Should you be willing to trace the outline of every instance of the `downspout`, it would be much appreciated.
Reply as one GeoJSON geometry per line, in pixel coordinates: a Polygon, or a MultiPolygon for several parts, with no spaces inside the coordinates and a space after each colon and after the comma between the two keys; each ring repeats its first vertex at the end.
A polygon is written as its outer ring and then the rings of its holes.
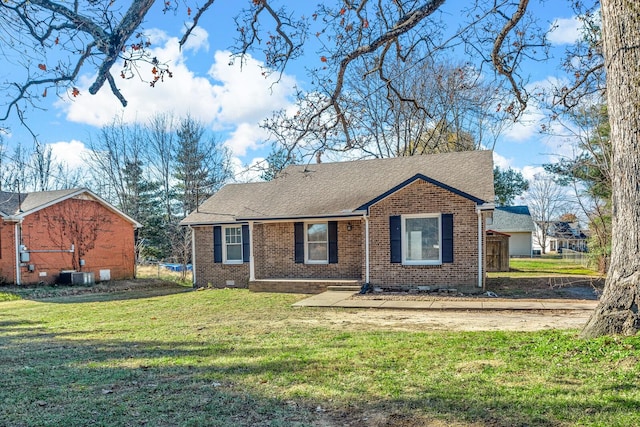
{"type": "Polygon", "coordinates": [[[196,285],[196,253],[195,234],[195,230],[193,227],[189,226],[190,227],[192,236],[191,235],[192,241],[191,243],[192,247],[192,254],[191,252],[192,260],[192,285],[195,289],[196,285]]]}
{"type": "Polygon", "coordinates": [[[479,209],[477,209],[478,219],[478,288],[484,288],[483,265],[483,254],[482,225],[482,211],[479,209]]]}
{"type": "Polygon", "coordinates": [[[21,285],[20,259],[20,233],[21,227],[20,229],[21,220],[16,222],[14,231],[15,243],[15,265],[16,269],[15,274],[15,285],[21,285]]]}
{"type": "Polygon", "coordinates": [[[253,235],[253,230],[254,222],[250,220],[248,224],[249,232],[249,275],[250,273],[249,282],[255,281],[255,267],[254,258],[253,235]]]}
{"type": "Polygon", "coordinates": [[[370,252],[369,229],[369,219],[368,215],[364,215],[365,225],[365,283],[367,286],[370,282],[370,252]]]}

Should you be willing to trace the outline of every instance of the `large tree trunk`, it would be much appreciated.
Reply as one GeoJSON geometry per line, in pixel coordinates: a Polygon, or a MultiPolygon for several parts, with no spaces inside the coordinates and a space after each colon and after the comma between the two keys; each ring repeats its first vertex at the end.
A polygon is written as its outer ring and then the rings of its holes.
{"type": "Polygon", "coordinates": [[[595,311],[582,332],[584,338],[613,334],[635,335],[640,327],[638,308],[640,301],[640,44],[640,3],[636,0],[602,0],[604,53],[607,76],[607,95],[613,154],[612,169],[612,201],[613,209],[611,262],[603,295],[595,311]]]}

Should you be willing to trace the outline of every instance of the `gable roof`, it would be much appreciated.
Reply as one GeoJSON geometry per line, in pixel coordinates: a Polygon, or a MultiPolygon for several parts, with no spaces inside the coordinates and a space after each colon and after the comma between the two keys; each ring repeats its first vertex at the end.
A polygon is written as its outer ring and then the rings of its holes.
{"type": "Polygon", "coordinates": [[[36,209],[40,206],[47,205],[51,202],[62,198],[77,191],[77,189],[68,189],[66,190],[46,191],[42,192],[24,193],[0,192],[0,210],[5,216],[16,215],[36,209]]]}
{"type": "Polygon", "coordinates": [[[0,217],[18,220],[23,218],[30,214],[70,198],[85,196],[101,204],[113,212],[130,222],[136,227],[141,227],[142,225],[107,202],[86,188],[71,189],[25,193],[0,192],[0,217]]]}
{"type": "Polygon", "coordinates": [[[9,216],[18,211],[19,198],[25,199],[26,194],[13,193],[9,192],[0,191],[0,216],[3,217],[9,216]]]}
{"type": "Polygon", "coordinates": [[[495,231],[506,232],[533,232],[536,230],[528,206],[505,206],[503,207],[496,207],[493,214],[493,222],[490,228],[495,231]]]}
{"type": "Polygon", "coordinates": [[[182,225],[192,225],[231,222],[238,220],[247,220],[332,217],[360,215],[372,204],[418,179],[422,179],[465,197],[479,204],[492,203],[494,199],[493,182],[493,163],[491,150],[462,152],[419,156],[288,166],[273,181],[241,184],[229,184],[225,186],[182,221],[182,225]]]}
{"type": "Polygon", "coordinates": [[[568,240],[582,240],[587,239],[587,235],[581,230],[578,224],[568,222],[564,221],[555,221],[550,223],[547,231],[547,235],[554,238],[568,240]]]}

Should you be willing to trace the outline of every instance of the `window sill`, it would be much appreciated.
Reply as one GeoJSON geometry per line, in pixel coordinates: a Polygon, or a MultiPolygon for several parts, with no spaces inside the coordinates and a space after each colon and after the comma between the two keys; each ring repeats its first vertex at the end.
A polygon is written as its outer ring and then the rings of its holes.
{"type": "Polygon", "coordinates": [[[402,265],[407,266],[440,266],[444,264],[440,261],[428,262],[412,262],[404,261],[403,260],[402,265]]]}

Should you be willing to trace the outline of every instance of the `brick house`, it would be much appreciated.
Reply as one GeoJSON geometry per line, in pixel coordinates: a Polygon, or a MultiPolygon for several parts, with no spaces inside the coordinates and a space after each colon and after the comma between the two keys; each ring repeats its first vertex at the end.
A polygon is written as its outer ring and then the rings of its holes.
{"type": "Polygon", "coordinates": [[[91,273],[96,281],[134,278],[135,267],[134,229],[141,225],[87,189],[65,190],[25,193],[0,192],[0,283],[28,284],[45,283],[49,284],[58,282],[62,271],[73,271],[91,273]]]}
{"type": "Polygon", "coordinates": [[[421,286],[476,289],[484,287],[486,217],[492,215],[494,198],[492,151],[467,152],[345,162],[288,166],[273,181],[226,185],[181,222],[193,230],[194,287],[247,287],[251,290],[317,293],[331,285],[361,285],[365,283],[386,288],[421,286]]]}

